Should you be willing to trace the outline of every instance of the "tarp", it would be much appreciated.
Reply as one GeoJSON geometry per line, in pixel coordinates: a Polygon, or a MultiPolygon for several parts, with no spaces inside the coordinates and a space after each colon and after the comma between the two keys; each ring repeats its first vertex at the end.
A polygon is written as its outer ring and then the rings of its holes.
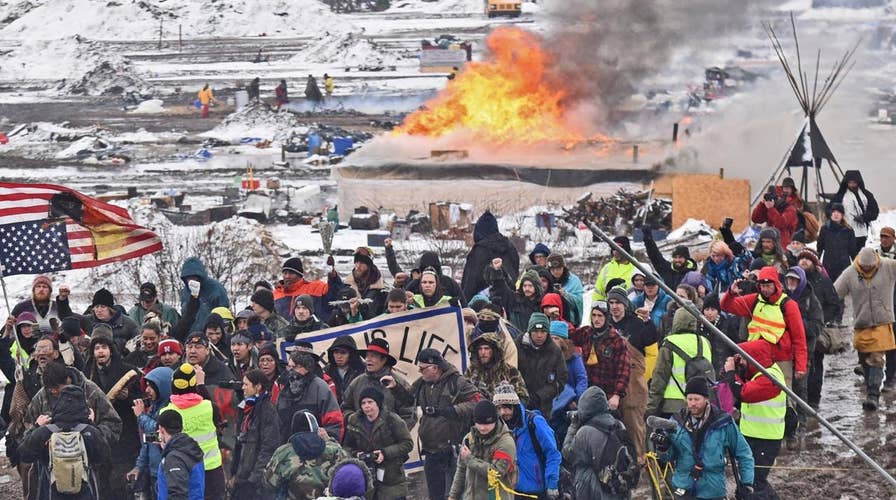
{"type": "Polygon", "coordinates": [[[821,160],[825,159],[835,164],[838,164],[831,150],[825,140],[814,118],[807,118],[805,123],[791,151],[785,166],[814,166],[817,168],[821,168],[821,160]]]}
{"type": "MultiPolygon", "coordinates": [[[[431,348],[440,351],[445,359],[463,373],[468,365],[461,308],[446,305],[385,315],[366,321],[302,334],[296,339],[312,343],[314,351],[326,359],[326,350],[338,336],[351,335],[360,349],[364,349],[371,339],[384,337],[390,345],[390,353],[398,360],[395,369],[412,384],[419,376],[419,371],[415,362],[418,354],[422,349],[431,348]]],[[[410,471],[418,471],[423,466],[417,447],[418,441],[417,430],[419,425],[410,430],[414,447],[404,468],[410,471]]],[[[293,342],[286,342],[281,339],[278,343],[278,350],[285,361],[293,342]]]]}

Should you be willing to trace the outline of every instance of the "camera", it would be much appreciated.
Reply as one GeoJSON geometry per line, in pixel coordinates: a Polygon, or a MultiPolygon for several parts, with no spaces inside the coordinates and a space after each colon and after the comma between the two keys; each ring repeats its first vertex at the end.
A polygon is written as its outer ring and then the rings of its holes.
{"type": "Polygon", "coordinates": [[[236,391],[242,391],[242,380],[229,380],[227,381],[223,381],[219,383],[219,387],[236,391]]]}
{"type": "Polygon", "coordinates": [[[731,229],[731,228],[733,224],[733,218],[729,217],[726,217],[723,222],[722,227],[725,229],[731,229]]]}
{"type": "Polygon", "coordinates": [[[773,201],[773,202],[777,200],[777,197],[774,186],[770,186],[767,192],[763,195],[763,199],[766,201],[773,201]]]}
{"type": "Polygon", "coordinates": [[[432,406],[427,406],[423,408],[423,413],[426,415],[435,415],[436,413],[436,408],[432,406]]]}
{"type": "Polygon", "coordinates": [[[152,443],[158,443],[159,441],[159,437],[158,433],[152,433],[148,434],[144,434],[143,437],[143,443],[147,444],[152,443]]]}
{"type": "Polygon", "coordinates": [[[358,459],[368,465],[372,465],[376,463],[377,458],[377,454],[373,452],[359,452],[358,455],[358,459]]]}

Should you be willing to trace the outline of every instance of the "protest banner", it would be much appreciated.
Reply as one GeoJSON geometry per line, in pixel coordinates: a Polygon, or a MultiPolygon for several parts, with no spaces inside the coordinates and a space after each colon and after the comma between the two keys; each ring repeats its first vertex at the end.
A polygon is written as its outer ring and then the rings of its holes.
{"type": "MultiPolygon", "coordinates": [[[[372,339],[383,338],[389,343],[391,355],[397,359],[395,370],[411,384],[419,378],[419,371],[415,362],[418,354],[423,349],[432,348],[440,351],[445,359],[462,373],[466,370],[468,360],[461,308],[446,305],[422,309],[416,309],[403,312],[379,316],[366,321],[302,334],[295,339],[310,342],[314,351],[326,359],[326,351],[336,338],[347,335],[353,337],[359,349],[364,349],[372,339]]],[[[410,432],[415,446],[405,467],[410,472],[419,471],[422,465],[418,449],[417,425],[410,432]]],[[[295,343],[280,339],[277,344],[281,359],[285,361],[295,343]]]]}

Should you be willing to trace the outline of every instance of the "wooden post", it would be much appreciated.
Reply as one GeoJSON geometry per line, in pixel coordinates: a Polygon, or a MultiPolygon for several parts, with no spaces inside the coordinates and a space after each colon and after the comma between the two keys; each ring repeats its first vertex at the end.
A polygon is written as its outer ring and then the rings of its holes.
{"type": "Polygon", "coordinates": [[[163,25],[163,22],[160,18],[159,36],[158,49],[161,50],[162,48],[163,25]]]}
{"type": "Polygon", "coordinates": [[[182,28],[182,24],[179,24],[179,51],[182,51],[183,47],[182,28]]]}
{"type": "Polygon", "coordinates": [[[639,146],[637,144],[633,145],[632,153],[632,157],[633,163],[638,163],[639,150],[639,146]]]}

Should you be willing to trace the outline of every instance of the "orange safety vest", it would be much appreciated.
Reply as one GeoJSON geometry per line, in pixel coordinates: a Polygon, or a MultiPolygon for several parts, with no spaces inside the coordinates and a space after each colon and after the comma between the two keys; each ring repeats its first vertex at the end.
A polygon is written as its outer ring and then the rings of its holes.
{"type": "Polygon", "coordinates": [[[761,337],[770,343],[775,345],[778,344],[786,329],[786,324],[784,319],[783,304],[788,297],[783,292],[776,302],[772,303],[765,301],[760,294],[757,296],[757,300],[754,306],[752,318],[748,326],[748,341],[756,340],[761,337]]]}

